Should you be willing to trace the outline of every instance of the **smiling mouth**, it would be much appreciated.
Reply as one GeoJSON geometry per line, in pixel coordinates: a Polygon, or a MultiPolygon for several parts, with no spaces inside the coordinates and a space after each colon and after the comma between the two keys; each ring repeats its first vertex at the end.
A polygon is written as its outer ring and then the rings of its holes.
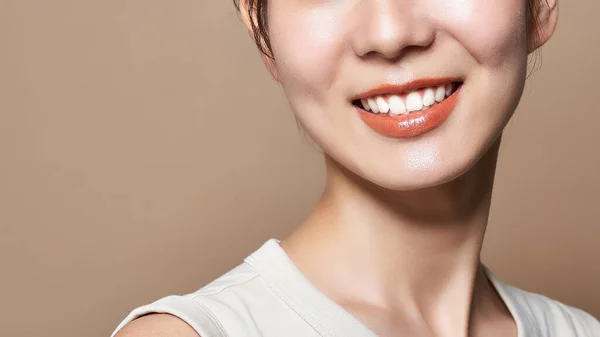
{"type": "MultiPolygon", "coordinates": [[[[435,86],[423,87],[418,89],[400,93],[388,93],[368,95],[363,98],[354,100],[352,104],[357,107],[373,114],[393,116],[404,115],[420,111],[426,110],[443,102],[455,92],[456,92],[462,83],[460,82],[450,82],[445,84],[435,86]]],[[[381,91],[386,89],[378,89],[381,91]]]]}
{"type": "MultiPolygon", "coordinates": [[[[382,135],[393,138],[403,138],[416,136],[441,126],[455,108],[458,98],[463,82],[447,80],[443,81],[437,80],[434,85],[411,85],[414,89],[402,91],[402,87],[392,86],[383,86],[360,95],[352,102],[364,123],[373,130],[382,135]]],[[[430,83],[435,82],[428,79],[430,83]]]]}

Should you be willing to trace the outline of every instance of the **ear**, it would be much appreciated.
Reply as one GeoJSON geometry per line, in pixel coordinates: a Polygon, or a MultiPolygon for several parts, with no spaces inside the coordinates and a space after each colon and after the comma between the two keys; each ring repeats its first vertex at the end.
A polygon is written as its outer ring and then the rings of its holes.
{"type": "Polygon", "coordinates": [[[533,24],[536,25],[533,36],[531,36],[528,46],[528,53],[531,53],[547,43],[553,34],[556,28],[558,20],[558,0],[533,0],[537,2],[537,11],[536,11],[533,24]]]}
{"type": "MultiPolygon", "coordinates": [[[[250,8],[249,0],[239,0],[239,9],[241,18],[246,27],[253,39],[254,39],[254,31],[258,30],[257,23],[257,14],[256,7],[250,8]]],[[[261,57],[265,65],[269,71],[271,75],[275,81],[280,82],[279,74],[273,59],[261,53],[261,57]]],[[[263,47],[263,50],[267,50],[265,41],[260,37],[260,41],[254,41],[263,47]]]]}

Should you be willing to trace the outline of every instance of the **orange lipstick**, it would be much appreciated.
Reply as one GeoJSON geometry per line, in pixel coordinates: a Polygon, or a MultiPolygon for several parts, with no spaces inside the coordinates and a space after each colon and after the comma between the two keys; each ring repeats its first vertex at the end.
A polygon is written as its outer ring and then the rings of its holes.
{"type": "MultiPolygon", "coordinates": [[[[406,114],[391,116],[369,112],[358,106],[355,106],[361,118],[366,125],[376,132],[384,136],[392,138],[404,138],[413,137],[422,134],[438,127],[444,123],[454,109],[458,101],[461,87],[459,86],[453,93],[442,101],[424,110],[411,112],[406,114]]],[[[392,85],[384,85],[356,96],[354,99],[357,100],[384,94],[389,94],[404,93],[417,90],[424,87],[433,87],[441,84],[455,82],[450,79],[423,79],[400,86],[392,85]]]]}

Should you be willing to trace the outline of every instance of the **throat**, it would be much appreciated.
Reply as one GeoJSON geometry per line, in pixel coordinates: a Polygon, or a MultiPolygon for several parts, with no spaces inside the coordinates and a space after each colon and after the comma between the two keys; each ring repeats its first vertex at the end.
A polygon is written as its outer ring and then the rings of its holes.
{"type": "MultiPolygon", "coordinates": [[[[501,335],[491,333],[498,328],[497,323],[499,318],[506,319],[506,315],[499,311],[491,292],[483,284],[485,280],[476,276],[473,284],[466,282],[447,283],[444,291],[435,295],[409,294],[392,301],[389,296],[386,302],[378,303],[371,303],[363,301],[357,298],[353,299],[341,298],[336,300],[342,307],[358,319],[378,336],[398,336],[399,331],[408,336],[432,336],[455,337],[492,336],[516,336],[511,334],[501,335]]],[[[512,331],[506,329],[506,323],[501,331],[512,331]]]]}
{"type": "MultiPolygon", "coordinates": [[[[316,288],[362,321],[377,320],[372,313],[386,313],[387,317],[422,332],[429,328],[429,336],[466,336],[472,324],[479,324],[481,312],[495,315],[498,311],[486,277],[481,276],[480,254],[490,206],[495,160],[500,143],[498,140],[493,148],[468,172],[450,183],[415,191],[389,191],[370,184],[328,159],[327,164],[327,187],[312,215],[281,244],[299,270],[316,288]],[[437,211],[431,212],[432,202],[437,211]]],[[[377,327],[368,325],[370,329],[378,333],[377,327]]]]}

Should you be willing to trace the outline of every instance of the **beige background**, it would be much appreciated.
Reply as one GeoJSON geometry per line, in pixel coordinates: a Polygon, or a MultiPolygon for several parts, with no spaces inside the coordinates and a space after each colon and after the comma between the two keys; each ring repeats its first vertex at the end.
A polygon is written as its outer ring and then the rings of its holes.
{"type": "MultiPolygon", "coordinates": [[[[152,0],[55,1],[1,0],[0,5],[0,336],[107,336],[132,308],[169,294],[191,292],[231,268],[270,237],[283,237],[308,214],[324,182],[320,155],[299,134],[282,92],[270,79],[229,0],[160,1],[152,0]]],[[[600,2],[593,0],[562,1],[561,23],[554,39],[544,50],[542,67],[531,80],[515,119],[509,124],[503,144],[489,232],[484,253],[487,264],[503,279],[529,290],[545,294],[600,316],[600,225],[600,150],[600,113],[598,106],[600,2]]]]}

